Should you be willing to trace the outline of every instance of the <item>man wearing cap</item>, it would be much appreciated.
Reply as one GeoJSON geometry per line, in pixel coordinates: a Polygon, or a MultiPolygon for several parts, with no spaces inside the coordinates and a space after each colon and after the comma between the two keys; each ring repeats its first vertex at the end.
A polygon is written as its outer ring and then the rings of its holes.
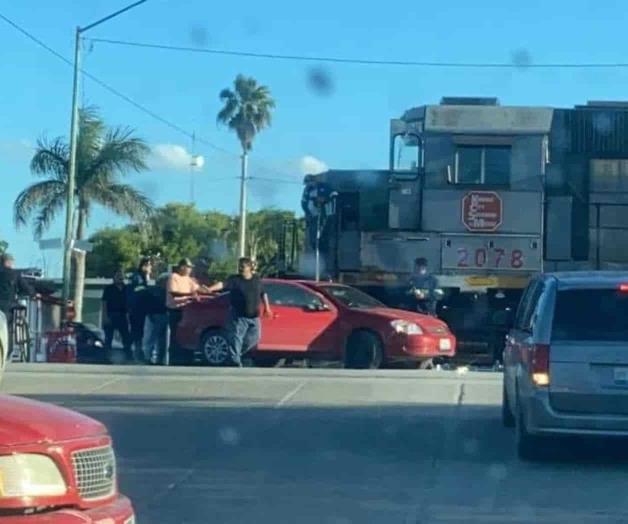
{"type": "Polygon", "coordinates": [[[201,285],[191,276],[193,265],[189,258],[182,258],[170,276],[167,282],[166,292],[166,305],[168,312],[170,335],[169,353],[172,354],[176,346],[176,333],[178,325],[182,318],[183,313],[182,308],[186,305],[198,299],[199,292],[207,292],[207,288],[201,285]]]}

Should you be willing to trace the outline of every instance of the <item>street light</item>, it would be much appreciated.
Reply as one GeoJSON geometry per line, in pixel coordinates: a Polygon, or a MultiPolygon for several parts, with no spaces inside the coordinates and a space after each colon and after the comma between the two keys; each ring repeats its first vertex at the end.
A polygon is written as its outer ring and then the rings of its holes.
{"type": "Polygon", "coordinates": [[[76,182],[76,166],[78,131],[78,101],[80,58],[80,38],[83,33],[147,1],[148,0],[140,0],[84,27],[77,27],[75,33],[74,69],[73,76],[73,87],[71,117],[70,144],[70,154],[67,187],[66,216],[64,247],[63,274],[63,296],[64,304],[67,304],[70,294],[71,262],[72,252],[74,245],[74,228],[73,223],[74,201],[76,182]]]}

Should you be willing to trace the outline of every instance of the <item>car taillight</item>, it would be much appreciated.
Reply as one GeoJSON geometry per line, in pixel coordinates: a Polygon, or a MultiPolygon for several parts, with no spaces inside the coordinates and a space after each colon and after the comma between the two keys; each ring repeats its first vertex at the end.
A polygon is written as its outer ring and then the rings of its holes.
{"type": "Polygon", "coordinates": [[[530,362],[530,372],[532,380],[537,386],[548,386],[550,382],[549,369],[550,346],[546,344],[537,344],[531,349],[530,362]]]}

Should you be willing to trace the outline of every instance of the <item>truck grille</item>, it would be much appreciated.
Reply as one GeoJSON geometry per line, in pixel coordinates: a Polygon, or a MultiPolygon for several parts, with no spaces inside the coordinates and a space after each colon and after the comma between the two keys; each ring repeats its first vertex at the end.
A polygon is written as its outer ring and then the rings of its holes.
{"type": "Polygon", "coordinates": [[[73,468],[78,490],[81,498],[88,501],[106,498],[114,494],[116,487],[116,461],[112,446],[94,448],[74,452],[72,455],[73,468]]]}

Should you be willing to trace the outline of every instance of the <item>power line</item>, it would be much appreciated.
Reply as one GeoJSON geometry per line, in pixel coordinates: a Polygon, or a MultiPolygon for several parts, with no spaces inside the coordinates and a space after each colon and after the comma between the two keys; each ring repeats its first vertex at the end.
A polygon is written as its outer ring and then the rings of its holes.
{"type": "Polygon", "coordinates": [[[351,58],[332,56],[314,56],[267,53],[181,46],[132,41],[101,38],[87,38],[92,42],[132,47],[145,48],[205,54],[243,57],[274,60],[313,62],[322,62],[348,64],[397,66],[412,67],[484,69],[592,69],[615,68],[628,68],[628,63],[621,62],[599,63],[523,63],[519,64],[515,62],[466,62],[444,61],[383,60],[358,58],[351,58]]]}
{"type": "MultiPolygon", "coordinates": [[[[194,137],[194,133],[187,130],[139,103],[84,69],[80,69],[82,74],[106,90],[134,107],[159,122],[191,139],[194,137]]],[[[69,66],[74,67],[73,62],[12,20],[0,13],[0,19],[4,21],[16,30],[69,66]]],[[[238,155],[202,137],[197,136],[195,140],[215,150],[226,154],[234,158],[238,158],[238,155]]],[[[272,171],[260,165],[258,168],[268,172],[272,171]]]]}

